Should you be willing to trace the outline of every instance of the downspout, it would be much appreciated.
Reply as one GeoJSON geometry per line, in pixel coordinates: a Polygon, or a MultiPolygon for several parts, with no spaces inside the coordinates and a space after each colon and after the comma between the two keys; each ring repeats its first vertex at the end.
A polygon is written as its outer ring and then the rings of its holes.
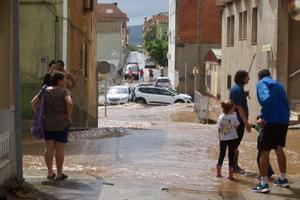
{"type": "Polygon", "coordinates": [[[21,79],[19,49],[19,0],[13,0],[12,3],[12,13],[13,17],[12,21],[13,21],[12,25],[13,37],[13,77],[14,87],[13,85],[14,90],[15,112],[15,153],[16,161],[15,163],[16,177],[18,181],[23,181],[22,155],[22,147],[21,140],[22,136],[21,117],[21,79]]]}
{"type": "Polygon", "coordinates": [[[55,60],[58,60],[59,58],[59,21],[58,16],[55,16],[55,53],[54,51],[55,55],[54,53],[55,57],[55,60]]]}
{"type": "MultiPolygon", "coordinates": [[[[63,20],[63,42],[62,46],[63,44],[62,51],[62,58],[65,63],[65,67],[68,67],[67,60],[68,62],[67,58],[68,42],[68,22],[67,20],[63,20]]],[[[68,17],[68,0],[64,0],[63,3],[63,19],[67,19],[68,17]]]]}

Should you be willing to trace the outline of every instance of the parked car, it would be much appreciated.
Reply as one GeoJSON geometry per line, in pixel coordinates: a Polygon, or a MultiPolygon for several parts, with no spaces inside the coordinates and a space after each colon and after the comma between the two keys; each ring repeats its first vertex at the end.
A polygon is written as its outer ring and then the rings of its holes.
{"type": "Polygon", "coordinates": [[[167,77],[157,77],[155,82],[154,85],[158,87],[172,87],[171,84],[171,82],[169,78],[167,77]]]}
{"type": "Polygon", "coordinates": [[[109,89],[107,93],[107,103],[112,105],[113,104],[124,104],[130,102],[132,98],[132,89],[130,87],[126,86],[114,86],[110,88],[109,89]]]}
{"type": "Polygon", "coordinates": [[[175,91],[175,90],[164,87],[158,87],[146,85],[142,85],[140,86],[136,86],[134,89],[134,101],[138,103],[147,104],[157,104],[161,105],[164,104],[183,103],[187,103],[192,102],[192,97],[186,94],[180,94],[175,91]]]}
{"type": "Polygon", "coordinates": [[[124,79],[127,80],[129,76],[129,69],[131,69],[132,73],[133,79],[138,80],[139,78],[139,69],[138,64],[134,63],[129,63],[131,64],[127,64],[125,68],[124,75],[124,79]]]}

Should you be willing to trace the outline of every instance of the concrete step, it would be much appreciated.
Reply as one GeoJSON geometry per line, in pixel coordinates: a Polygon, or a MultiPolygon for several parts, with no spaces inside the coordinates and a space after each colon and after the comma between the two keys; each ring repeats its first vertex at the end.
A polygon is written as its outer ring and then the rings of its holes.
{"type": "Polygon", "coordinates": [[[290,109],[296,112],[300,112],[300,100],[298,99],[295,99],[291,100],[290,106],[292,108],[290,109]]]}
{"type": "Polygon", "coordinates": [[[290,125],[300,124],[300,112],[298,112],[293,110],[291,111],[290,112],[290,125]]]}

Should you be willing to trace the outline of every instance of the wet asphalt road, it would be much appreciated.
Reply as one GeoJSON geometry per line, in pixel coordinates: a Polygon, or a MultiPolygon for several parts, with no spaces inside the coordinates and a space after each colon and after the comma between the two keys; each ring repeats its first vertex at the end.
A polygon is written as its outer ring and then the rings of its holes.
{"type": "MultiPolygon", "coordinates": [[[[103,118],[103,107],[99,108],[99,129],[72,133],[66,151],[65,169],[72,179],[96,180],[107,183],[98,188],[100,192],[87,199],[122,200],[167,199],[174,200],[207,199],[300,199],[299,145],[295,141],[300,139],[299,132],[289,132],[287,154],[289,162],[289,177],[292,184],[289,190],[272,186],[271,193],[267,195],[254,194],[249,189],[257,182],[255,178],[257,169],[256,164],[256,137],[254,133],[246,135],[241,147],[241,164],[249,172],[245,175],[236,175],[236,181],[230,181],[226,178],[228,173],[227,158],[225,159],[223,172],[224,178],[215,178],[215,166],[218,155],[218,145],[216,129],[214,125],[202,125],[196,122],[195,117],[192,113],[192,104],[188,105],[157,106],[153,107],[133,104],[109,107],[107,120],[103,118]]],[[[30,138],[24,137],[24,172],[27,177],[43,177],[46,170],[43,160],[43,142],[33,142],[30,138]]],[[[80,184],[76,190],[81,190],[80,184]]]]}

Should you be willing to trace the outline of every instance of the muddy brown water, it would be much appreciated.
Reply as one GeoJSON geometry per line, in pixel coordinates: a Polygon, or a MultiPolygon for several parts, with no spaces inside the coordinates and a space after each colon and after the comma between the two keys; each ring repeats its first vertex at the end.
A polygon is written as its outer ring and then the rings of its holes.
{"type": "MultiPolygon", "coordinates": [[[[216,129],[214,125],[203,125],[196,123],[187,123],[186,119],[194,120],[193,114],[186,114],[192,111],[192,107],[167,108],[165,112],[160,108],[147,107],[143,108],[139,107],[130,112],[128,109],[122,112],[117,108],[112,108],[118,111],[107,120],[107,124],[126,125],[131,122],[142,129],[124,129],[121,133],[117,131],[110,133],[106,132],[106,137],[102,137],[104,132],[96,129],[83,132],[73,132],[66,150],[65,171],[73,177],[84,177],[104,178],[116,183],[113,187],[117,188],[118,182],[126,181],[134,188],[146,187],[156,188],[164,194],[177,194],[181,193],[194,195],[192,199],[200,195],[214,199],[245,199],[242,193],[246,191],[256,183],[257,168],[256,159],[256,133],[246,133],[240,149],[240,164],[248,171],[247,175],[236,175],[237,181],[233,182],[226,179],[228,169],[226,157],[224,163],[223,172],[224,178],[215,178],[215,167],[218,154],[218,145],[216,129]],[[143,119],[139,118],[137,114],[142,111],[143,119]],[[125,112],[128,116],[132,112],[132,117],[126,117],[125,112]],[[147,112],[149,117],[145,117],[147,112]],[[159,111],[160,115],[156,116],[159,111]]],[[[43,156],[44,143],[40,141],[34,141],[29,134],[25,134],[23,140],[23,162],[25,176],[44,176],[46,172],[43,156]]],[[[286,153],[288,162],[288,175],[291,181],[300,179],[299,167],[300,163],[299,146],[300,132],[295,130],[288,132],[286,153]]],[[[271,162],[276,172],[278,172],[275,156],[271,152],[271,162]]]]}

